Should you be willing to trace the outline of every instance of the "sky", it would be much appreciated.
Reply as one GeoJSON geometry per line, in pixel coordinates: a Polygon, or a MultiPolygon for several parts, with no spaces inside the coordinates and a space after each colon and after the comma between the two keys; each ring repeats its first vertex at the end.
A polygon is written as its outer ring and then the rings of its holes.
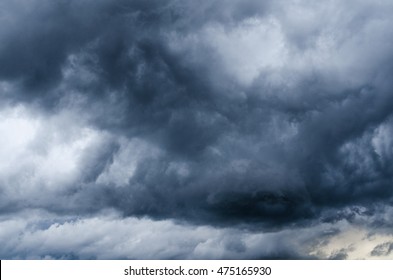
{"type": "Polygon", "coordinates": [[[393,258],[393,159],[393,3],[389,0],[274,0],[198,0],[0,0],[0,259],[389,259],[393,258]]]}

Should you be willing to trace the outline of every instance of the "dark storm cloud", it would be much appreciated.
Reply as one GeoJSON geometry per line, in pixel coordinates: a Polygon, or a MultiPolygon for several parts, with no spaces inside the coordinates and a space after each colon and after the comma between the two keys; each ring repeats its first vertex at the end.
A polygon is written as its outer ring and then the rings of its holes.
{"type": "MultiPolygon", "coordinates": [[[[393,9],[389,4],[372,5],[364,0],[346,17],[347,5],[335,1],[321,4],[248,1],[85,1],[2,1],[0,19],[0,80],[12,86],[12,90],[1,92],[2,100],[34,107],[49,115],[72,109],[95,130],[112,135],[106,143],[82,157],[80,167],[85,172],[67,188],[53,192],[33,203],[17,202],[18,208],[37,207],[60,213],[93,213],[108,207],[119,210],[124,216],[148,216],[154,219],[172,218],[193,223],[224,226],[241,224],[252,229],[263,227],[266,231],[311,225],[319,222],[334,223],[343,220],[354,222],[358,216],[377,217],[377,211],[392,202],[393,170],[391,166],[393,139],[392,123],[393,101],[391,36],[389,15],[383,11],[393,9]],[[119,138],[130,144],[136,139],[145,143],[142,151],[158,150],[151,155],[134,158],[129,149],[140,149],[140,145],[119,144],[119,138]],[[131,176],[115,171],[135,160],[131,176]]],[[[296,252],[277,253],[277,258],[296,258],[296,252]]],[[[330,258],[346,258],[347,251],[336,251],[330,258]]],[[[242,245],[229,242],[229,247],[240,252],[242,245]]],[[[9,203],[3,202],[2,209],[10,211],[9,203]]]]}

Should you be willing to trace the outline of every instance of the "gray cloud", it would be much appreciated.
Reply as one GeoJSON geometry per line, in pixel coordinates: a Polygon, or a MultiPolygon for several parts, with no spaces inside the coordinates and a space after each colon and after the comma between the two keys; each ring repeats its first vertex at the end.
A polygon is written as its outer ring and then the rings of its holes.
{"type": "Polygon", "coordinates": [[[1,219],[0,224],[8,230],[2,232],[0,237],[9,241],[0,249],[1,255],[5,258],[54,259],[233,259],[316,258],[306,254],[309,246],[300,247],[309,242],[306,239],[316,237],[316,232],[323,232],[324,228],[316,228],[315,232],[302,229],[303,234],[293,238],[293,230],[287,230],[277,233],[264,233],[252,232],[231,228],[216,228],[208,226],[194,226],[178,224],[171,220],[155,221],[147,219],[123,218],[110,211],[100,213],[93,217],[58,216],[41,211],[30,211],[30,213],[21,212],[13,216],[13,221],[1,219]]]}
{"type": "Polygon", "coordinates": [[[378,245],[371,251],[371,255],[374,256],[386,256],[390,254],[393,249],[393,245],[391,242],[387,242],[378,245]]]}
{"type": "MultiPolygon", "coordinates": [[[[126,219],[145,218],[155,220],[173,220],[195,226],[204,226],[268,232],[281,232],[291,228],[301,231],[319,224],[335,224],[344,221],[357,225],[359,218],[366,220],[370,231],[388,228],[389,221],[383,218],[392,202],[392,117],[391,18],[392,5],[387,1],[328,2],[292,1],[192,1],[20,1],[2,1],[0,16],[0,97],[2,102],[0,128],[5,136],[1,144],[0,153],[8,162],[2,161],[0,175],[0,210],[8,215],[28,209],[41,209],[57,215],[95,215],[104,209],[114,209],[126,219]]],[[[261,253],[259,257],[300,258],[311,256],[296,247],[277,247],[275,253],[261,253]]],[[[223,246],[240,258],[258,258],[257,252],[247,256],[245,245],[229,238],[223,246]]],[[[350,258],[354,253],[347,248],[336,248],[324,258],[350,258]]],[[[62,257],[94,258],[94,254],[78,254],[77,249],[64,255],[58,250],[62,257]]],[[[198,257],[189,253],[161,255],[165,258],[198,257]]],[[[226,258],[230,254],[209,252],[215,258],[226,258]]],[[[130,257],[122,254],[101,257],[130,257]]],[[[44,252],[29,257],[43,257],[44,252]]],[[[28,256],[17,252],[16,257],[28,256]]]]}

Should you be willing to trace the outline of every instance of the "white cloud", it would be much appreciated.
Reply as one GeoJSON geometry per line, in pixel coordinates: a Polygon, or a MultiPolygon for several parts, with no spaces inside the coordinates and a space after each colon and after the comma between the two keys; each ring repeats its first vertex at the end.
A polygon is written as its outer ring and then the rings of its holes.
{"type": "Polygon", "coordinates": [[[375,132],[371,141],[375,152],[377,153],[380,158],[380,160],[384,162],[386,161],[390,161],[393,157],[393,141],[392,136],[393,134],[392,121],[391,121],[384,123],[377,128],[375,132]]]}
{"type": "Polygon", "coordinates": [[[10,201],[24,201],[30,204],[32,203],[45,204],[47,199],[58,191],[62,191],[74,185],[83,175],[86,154],[97,152],[108,140],[107,135],[90,127],[70,111],[65,110],[50,116],[37,114],[23,106],[4,108],[0,113],[0,132],[2,136],[0,142],[0,187],[3,192],[3,199],[10,201]]]}
{"type": "Polygon", "coordinates": [[[120,145],[119,149],[114,155],[111,164],[107,166],[105,170],[100,174],[95,183],[104,184],[113,184],[118,187],[122,187],[127,186],[130,179],[132,178],[137,167],[142,161],[146,159],[150,159],[156,157],[160,155],[160,150],[152,145],[146,142],[136,138],[129,140],[121,137],[118,141],[120,145]]]}
{"type": "Polygon", "coordinates": [[[210,45],[220,58],[223,68],[227,71],[242,84],[249,85],[256,78],[257,78],[262,70],[274,71],[283,66],[287,56],[287,52],[284,39],[279,22],[273,18],[264,19],[254,18],[249,18],[233,28],[228,28],[217,24],[206,27],[202,32],[203,39],[205,43],[210,45]]]}
{"type": "MultiPolygon", "coordinates": [[[[379,1],[377,5],[374,1],[327,1],[313,2],[306,0],[299,1],[275,1],[269,9],[269,13],[247,18],[234,23],[226,24],[219,21],[206,23],[194,32],[187,34],[172,32],[168,38],[170,47],[175,51],[180,53],[186,50],[190,62],[199,64],[201,56],[210,61],[210,66],[226,74],[240,85],[246,88],[261,79],[268,85],[284,87],[294,88],[307,77],[320,73],[332,88],[339,89],[363,86],[365,82],[371,83],[378,78],[378,73],[392,47],[392,40],[386,40],[392,32],[390,27],[393,21],[390,16],[393,6],[389,1],[379,1]]],[[[283,92],[274,92],[279,96],[283,92]]]]}

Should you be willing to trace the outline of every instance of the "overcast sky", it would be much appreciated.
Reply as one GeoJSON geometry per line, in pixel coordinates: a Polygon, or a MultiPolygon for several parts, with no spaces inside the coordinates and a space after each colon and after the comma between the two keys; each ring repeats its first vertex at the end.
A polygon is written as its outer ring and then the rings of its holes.
{"type": "Polygon", "coordinates": [[[393,258],[393,2],[389,0],[286,0],[220,0],[212,1],[150,0],[0,0],[0,259],[355,259],[393,258]]]}

